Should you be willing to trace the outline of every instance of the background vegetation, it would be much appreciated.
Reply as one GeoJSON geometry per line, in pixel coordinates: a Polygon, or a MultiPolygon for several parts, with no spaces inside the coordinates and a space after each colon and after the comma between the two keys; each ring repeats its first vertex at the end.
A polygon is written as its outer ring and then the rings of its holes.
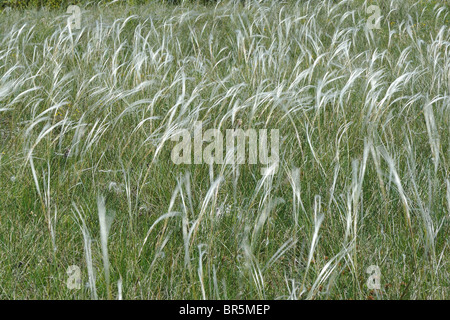
{"type": "Polygon", "coordinates": [[[2,12],[0,25],[0,299],[81,299],[85,298],[164,299],[440,299],[449,298],[450,138],[450,14],[447,2],[439,1],[345,1],[239,2],[221,1],[210,7],[188,2],[176,7],[152,1],[144,5],[110,4],[82,5],[81,30],[69,27],[65,8],[48,11],[32,9],[2,12]],[[280,129],[281,161],[276,175],[261,175],[261,165],[175,165],[171,160],[172,136],[184,129],[191,130],[198,119],[208,128],[280,129]],[[380,29],[367,30],[367,6],[378,3],[382,13],[380,29]],[[83,282],[80,290],[67,289],[68,266],[79,265],[83,282]],[[367,268],[373,264],[381,268],[381,290],[367,288],[367,268]]]}
{"type": "Polygon", "coordinates": [[[0,9],[3,9],[7,7],[18,9],[44,8],[51,10],[65,8],[70,5],[89,6],[104,5],[113,3],[120,4],[136,5],[155,4],[170,5],[191,4],[201,4],[205,5],[217,3],[217,0],[114,0],[95,0],[91,1],[87,0],[0,0],[0,9]]]}

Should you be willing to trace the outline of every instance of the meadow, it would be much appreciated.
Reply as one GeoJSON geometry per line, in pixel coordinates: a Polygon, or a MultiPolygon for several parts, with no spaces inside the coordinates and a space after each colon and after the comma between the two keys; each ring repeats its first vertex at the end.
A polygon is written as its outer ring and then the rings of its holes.
{"type": "Polygon", "coordinates": [[[431,299],[450,298],[450,179],[450,5],[448,1],[383,0],[265,1],[233,1],[164,3],[156,0],[137,5],[122,1],[80,4],[81,29],[68,24],[67,8],[4,10],[0,14],[0,299],[431,299]],[[173,163],[171,156],[177,133],[194,131],[195,122],[202,121],[204,129],[279,129],[280,140],[278,169],[261,170],[261,164],[173,163]],[[367,28],[370,4],[380,7],[380,28],[367,28]]]}

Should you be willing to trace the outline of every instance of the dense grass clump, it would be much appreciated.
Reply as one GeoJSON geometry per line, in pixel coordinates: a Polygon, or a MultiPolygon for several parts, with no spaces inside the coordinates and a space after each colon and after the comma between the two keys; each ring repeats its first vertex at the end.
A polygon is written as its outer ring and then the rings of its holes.
{"type": "Polygon", "coordinates": [[[447,1],[380,1],[380,29],[367,29],[367,7],[377,1],[252,1],[219,1],[210,7],[188,2],[175,6],[154,2],[138,5],[102,3],[96,6],[81,4],[81,29],[75,30],[67,21],[66,7],[54,10],[11,10],[0,14],[0,299],[22,298],[229,299],[437,299],[449,298],[450,140],[450,13],[447,1]],[[259,164],[176,164],[172,161],[173,137],[184,130],[192,133],[197,120],[207,129],[278,129],[280,134],[280,160],[276,174],[263,173],[259,164]],[[69,265],[81,268],[81,290],[70,290],[67,286],[69,265]],[[369,266],[381,268],[381,289],[367,287],[369,266]]]}

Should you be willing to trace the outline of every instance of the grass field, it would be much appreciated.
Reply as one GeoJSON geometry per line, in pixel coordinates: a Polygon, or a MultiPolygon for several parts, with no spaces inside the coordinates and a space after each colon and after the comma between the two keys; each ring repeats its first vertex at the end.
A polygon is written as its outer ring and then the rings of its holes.
{"type": "Polygon", "coordinates": [[[106,4],[81,6],[81,30],[70,27],[66,10],[13,10],[0,12],[0,299],[434,299],[450,298],[449,232],[450,220],[450,10],[448,1],[404,1],[312,0],[308,1],[219,2],[208,6],[191,3],[173,5],[154,2],[144,5],[106,4]],[[176,164],[172,161],[173,137],[184,130],[193,133],[196,121],[203,122],[203,129],[278,129],[280,134],[279,161],[276,173],[262,172],[260,164],[176,164]],[[365,11],[370,4],[380,6],[380,29],[370,29],[366,25],[371,15],[365,11]],[[380,289],[370,286],[371,266],[379,267],[380,289]],[[79,269],[82,283],[75,281],[79,269]]]}

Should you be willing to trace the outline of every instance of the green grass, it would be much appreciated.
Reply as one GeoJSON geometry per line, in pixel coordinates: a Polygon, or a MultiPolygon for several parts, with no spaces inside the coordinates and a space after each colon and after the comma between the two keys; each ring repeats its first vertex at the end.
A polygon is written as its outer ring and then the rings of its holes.
{"type": "Polygon", "coordinates": [[[190,3],[174,6],[154,2],[140,7],[117,4],[82,7],[82,30],[68,30],[65,10],[51,11],[34,10],[1,12],[0,31],[0,299],[118,299],[121,280],[123,299],[444,299],[449,297],[450,140],[450,13],[447,1],[346,1],[228,2],[206,6],[190,3]],[[279,171],[273,176],[262,176],[259,165],[175,165],[171,159],[171,135],[184,128],[190,130],[201,119],[205,129],[254,128],[280,129],[281,138],[279,171]],[[381,29],[366,30],[366,6],[378,3],[382,13],[381,29]],[[81,267],[82,290],[68,290],[66,271],[71,264],[81,267]],[[381,290],[367,288],[367,268],[373,264],[381,268],[381,290]]]}

